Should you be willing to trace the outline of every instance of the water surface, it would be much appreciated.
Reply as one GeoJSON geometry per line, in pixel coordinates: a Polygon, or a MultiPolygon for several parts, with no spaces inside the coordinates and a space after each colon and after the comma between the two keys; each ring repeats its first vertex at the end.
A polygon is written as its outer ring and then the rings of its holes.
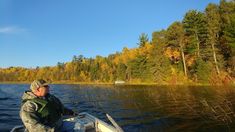
{"type": "MultiPolygon", "coordinates": [[[[68,107],[78,112],[87,112],[103,120],[108,122],[105,116],[105,112],[112,116],[121,127],[126,131],[136,132],[143,131],[203,131],[235,131],[235,116],[234,112],[235,108],[235,87],[204,87],[200,86],[196,87],[171,86],[125,86],[103,85],[98,86],[90,85],[51,85],[50,91],[62,101],[66,107],[68,107]]],[[[28,89],[29,85],[19,84],[0,84],[0,131],[10,131],[11,128],[22,123],[19,117],[19,113],[21,98],[24,91],[28,89]]]]}

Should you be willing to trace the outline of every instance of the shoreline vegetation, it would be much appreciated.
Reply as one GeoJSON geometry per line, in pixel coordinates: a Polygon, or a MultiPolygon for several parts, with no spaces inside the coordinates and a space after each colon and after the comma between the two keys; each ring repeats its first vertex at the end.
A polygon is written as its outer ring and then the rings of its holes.
{"type": "MultiPolygon", "coordinates": [[[[115,85],[117,86],[128,85],[132,86],[130,85],[136,86],[134,85],[139,86],[173,86],[171,85],[176,86],[230,86],[234,87],[235,85],[235,83],[225,84],[221,84],[213,85],[208,83],[206,84],[194,83],[182,84],[184,83],[172,84],[165,84],[149,83],[129,83],[127,82],[123,84],[119,84],[102,82],[79,82],[63,81],[59,81],[55,82],[50,82],[50,84],[66,84],[71,85],[69,84],[74,85],[72,84],[77,85],[115,85]]],[[[25,82],[8,81],[4,81],[6,82],[0,82],[0,84],[31,84],[32,82],[25,81],[25,82]]]]}
{"type": "Polygon", "coordinates": [[[56,66],[49,66],[32,68],[16,67],[0,68],[0,82],[20,83],[29,82],[39,78],[58,84],[112,84],[118,80],[126,82],[125,85],[206,85],[210,85],[214,86],[219,85],[234,85],[235,81],[235,1],[221,0],[219,4],[209,3],[204,11],[190,10],[186,12],[182,21],[174,21],[168,28],[153,32],[150,41],[147,34],[143,33],[139,36],[138,47],[134,48],[130,48],[124,47],[122,51],[103,57],[98,55],[94,58],[87,58],[82,55],[74,55],[70,62],[58,62],[56,66]]]}

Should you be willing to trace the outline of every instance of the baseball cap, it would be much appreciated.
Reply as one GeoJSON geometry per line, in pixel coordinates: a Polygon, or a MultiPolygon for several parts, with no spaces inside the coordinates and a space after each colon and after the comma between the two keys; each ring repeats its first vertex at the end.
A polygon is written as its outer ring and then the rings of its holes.
{"type": "Polygon", "coordinates": [[[37,79],[39,80],[34,80],[31,84],[30,89],[33,91],[41,87],[47,86],[50,84],[48,83],[44,80],[42,79],[37,79]]]}

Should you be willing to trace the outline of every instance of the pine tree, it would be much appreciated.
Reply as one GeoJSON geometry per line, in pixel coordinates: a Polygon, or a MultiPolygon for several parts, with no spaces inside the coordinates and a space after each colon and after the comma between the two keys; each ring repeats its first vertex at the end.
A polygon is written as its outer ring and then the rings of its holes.
{"type": "Polygon", "coordinates": [[[195,10],[191,10],[187,12],[184,17],[183,22],[182,21],[187,36],[193,36],[190,38],[196,38],[194,39],[196,40],[191,39],[190,43],[194,43],[194,40],[196,44],[196,49],[197,57],[200,58],[200,48],[201,42],[202,44],[205,39],[206,35],[206,22],[205,15],[202,13],[195,10]]]}
{"type": "Polygon", "coordinates": [[[174,48],[178,49],[180,51],[183,65],[184,69],[184,74],[187,78],[187,68],[186,64],[184,51],[185,45],[185,39],[184,35],[185,35],[182,23],[178,22],[175,22],[168,28],[167,32],[168,44],[174,48]]]}
{"type": "Polygon", "coordinates": [[[219,42],[220,40],[220,44],[221,52],[226,62],[225,65],[226,69],[230,75],[235,76],[235,37],[235,1],[229,1],[221,0],[220,3],[219,8],[221,19],[221,28],[220,37],[221,35],[219,42]]]}
{"type": "Polygon", "coordinates": [[[152,50],[150,59],[153,63],[151,70],[154,76],[154,82],[156,82],[160,84],[164,83],[168,81],[169,76],[171,76],[171,65],[169,59],[164,55],[164,51],[166,48],[167,44],[166,31],[164,30],[160,30],[162,31],[154,32],[152,34],[152,38],[153,50],[152,50]]]}
{"type": "Polygon", "coordinates": [[[144,47],[145,45],[149,40],[148,35],[144,33],[142,33],[139,37],[139,44],[138,42],[139,47],[144,47]]]}
{"type": "Polygon", "coordinates": [[[212,49],[213,58],[217,74],[220,74],[220,71],[218,61],[217,52],[218,50],[216,46],[218,46],[219,39],[220,23],[220,16],[218,8],[218,6],[214,4],[209,4],[207,7],[205,13],[206,11],[207,22],[208,38],[208,44],[210,44],[212,49]]]}

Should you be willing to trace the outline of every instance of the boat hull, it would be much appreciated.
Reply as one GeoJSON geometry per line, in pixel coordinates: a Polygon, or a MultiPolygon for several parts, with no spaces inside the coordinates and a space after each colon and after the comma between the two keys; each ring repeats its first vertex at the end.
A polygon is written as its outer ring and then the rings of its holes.
{"type": "MultiPolygon", "coordinates": [[[[123,132],[123,131],[120,127],[118,128],[114,127],[114,126],[107,123],[85,112],[81,113],[78,116],[74,117],[69,116],[63,117],[63,124],[62,131],[73,132],[71,131],[83,132],[88,132],[86,131],[93,132],[123,132]]],[[[24,126],[16,126],[10,131],[13,132],[24,132],[25,130],[24,126]]]]}

